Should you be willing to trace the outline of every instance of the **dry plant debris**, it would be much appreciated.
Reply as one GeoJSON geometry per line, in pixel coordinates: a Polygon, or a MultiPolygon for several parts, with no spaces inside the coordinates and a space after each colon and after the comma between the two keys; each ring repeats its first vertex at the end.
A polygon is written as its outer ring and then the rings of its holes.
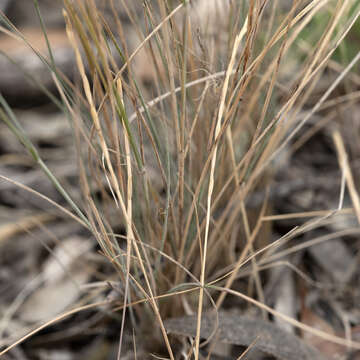
{"type": "MultiPolygon", "coordinates": [[[[325,359],[320,352],[303,342],[296,336],[289,333],[270,323],[255,317],[251,318],[236,314],[221,312],[218,315],[218,324],[215,314],[203,314],[201,325],[201,338],[208,340],[211,336],[218,341],[235,345],[239,345],[256,349],[282,360],[318,360],[325,359]]],[[[196,333],[196,316],[187,316],[179,318],[169,319],[165,322],[166,329],[170,333],[185,336],[195,337],[196,333]]]]}

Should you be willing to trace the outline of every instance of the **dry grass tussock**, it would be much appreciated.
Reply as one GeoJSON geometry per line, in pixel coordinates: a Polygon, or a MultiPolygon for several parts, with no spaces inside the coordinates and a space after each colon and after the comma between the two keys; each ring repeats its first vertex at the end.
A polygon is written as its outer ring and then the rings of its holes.
{"type": "MultiPolygon", "coordinates": [[[[315,329],[268,306],[264,286],[269,267],[276,265],[283,252],[290,251],[300,237],[341,214],[355,214],[360,222],[360,201],[340,130],[332,129],[344,186],[339,188],[338,205],[321,211],[295,214],[296,219],[308,218],[279,236],[273,230],[273,222],[292,215],[273,215],[272,186],[277,172],[287,167],[297,150],[291,146],[307,140],[304,128],[314,129],[313,117],[333,98],[334,90],[347,79],[351,83],[353,66],[359,59],[359,53],[343,67],[333,57],[360,14],[360,4],[354,0],[326,1],[294,1],[289,6],[281,1],[141,1],[107,2],[106,9],[98,2],[65,0],[63,13],[66,23],[66,33],[76,58],[76,75],[71,82],[55,67],[50,56],[46,60],[57,88],[62,108],[70,120],[76,145],[82,201],[77,203],[54,177],[14,118],[4,99],[0,114],[64,197],[68,205],[60,208],[90,231],[100,247],[102,255],[114,268],[114,280],[122,287],[118,297],[110,303],[106,300],[94,304],[90,295],[86,304],[50,321],[46,326],[76,312],[108,303],[121,314],[119,355],[126,350],[122,344],[133,325],[147,336],[149,343],[141,346],[172,359],[179,358],[179,345],[166,331],[165,318],[196,314],[196,330],[194,341],[181,343],[181,353],[199,360],[201,352],[200,328],[203,314],[213,309],[226,310],[235,306],[244,310],[249,303],[260,309],[266,318],[269,314],[279,317],[300,329],[339,344],[360,348],[360,343],[315,329]],[[326,71],[335,74],[332,83],[321,93],[317,88],[326,71]],[[342,203],[345,188],[349,189],[352,210],[343,209],[342,203]],[[327,20],[319,24],[315,20],[324,12],[327,20]],[[313,33],[311,38],[304,35],[310,26],[313,33]],[[124,16],[133,30],[124,25],[124,16]],[[147,330],[150,326],[155,328],[150,335],[147,330]]],[[[13,36],[21,37],[17,29],[8,25],[13,36]]],[[[295,266],[290,264],[299,277],[306,276],[295,266]]]]}

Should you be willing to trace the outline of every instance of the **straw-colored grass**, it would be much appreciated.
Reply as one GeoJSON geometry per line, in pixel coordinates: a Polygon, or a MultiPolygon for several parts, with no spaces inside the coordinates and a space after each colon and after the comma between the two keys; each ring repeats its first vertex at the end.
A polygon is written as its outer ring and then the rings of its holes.
{"type": "MultiPolygon", "coordinates": [[[[195,359],[199,359],[201,316],[205,310],[225,307],[227,297],[236,296],[262,309],[264,314],[278,316],[303,330],[339,344],[360,348],[359,344],[316,330],[278,313],[266,305],[262,286],[263,270],[291,252],[300,250],[291,243],[296,237],[321,225],[338,214],[356,214],[359,220],[359,199],[340,133],[333,132],[339,160],[355,209],[327,209],[305,213],[271,215],[271,204],[266,194],[283,153],[295,151],[314,134],[306,133],[290,148],[295,136],[316,112],[338,104],[330,99],[334,89],[352,69],[359,58],[359,52],[345,68],[336,63],[337,79],[299,122],[298,115],[314,92],[319,79],[360,14],[360,4],[355,0],[294,2],[287,12],[258,0],[226,2],[221,20],[211,12],[205,20],[195,16],[196,7],[201,1],[168,1],[146,2],[140,15],[134,11],[134,3],[124,2],[125,10],[138,37],[138,44],[128,43],[127,31],[115,9],[111,26],[93,0],[79,1],[63,0],[67,34],[75,55],[79,81],[74,86],[57,71],[51,56],[46,60],[59,92],[63,108],[72,123],[76,145],[83,202],[76,205],[45,164],[2,97],[0,115],[66,199],[73,217],[91,231],[107,261],[112,262],[119,281],[124,284],[124,297],[113,305],[116,310],[123,309],[118,359],[127,322],[126,309],[135,310],[139,322],[154,319],[160,330],[159,337],[169,358],[176,359],[163,322],[165,318],[192,312],[197,312],[197,335],[193,345],[187,350],[195,359]],[[271,235],[271,221],[292,218],[312,218],[273,243],[271,235]],[[254,295],[240,293],[235,285],[243,267],[250,261],[250,270],[246,274],[256,282],[254,295]],[[258,189],[265,193],[262,204],[253,210],[248,207],[247,201],[258,189]],[[328,21],[314,26],[312,19],[326,12],[328,21]],[[139,78],[138,64],[146,64],[147,78],[139,78]],[[121,224],[126,230],[124,235],[116,234],[113,229],[121,224]],[[303,36],[311,25],[311,43],[303,36]],[[288,70],[288,65],[295,63],[296,71],[288,70]],[[277,252],[286,242],[288,249],[277,252]]],[[[14,344],[21,342],[41,329],[78,311],[104,305],[100,303],[77,308],[47,323],[14,344]]],[[[22,37],[12,24],[2,28],[3,32],[22,37]]],[[[341,98],[337,101],[349,101],[359,96],[355,92],[349,100],[341,98]]],[[[12,346],[0,352],[0,356],[9,350],[12,346]]]]}

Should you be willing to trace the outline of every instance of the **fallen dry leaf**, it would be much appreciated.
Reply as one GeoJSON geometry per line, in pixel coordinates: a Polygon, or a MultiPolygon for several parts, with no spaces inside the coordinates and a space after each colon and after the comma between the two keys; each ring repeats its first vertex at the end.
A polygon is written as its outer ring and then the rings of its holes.
{"type": "MultiPolygon", "coordinates": [[[[281,360],[320,360],[325,358],[314,348],[306,344],[297,337],[262,319],[236,315],[229,313],[219,312],[219,325],[216,340],[222,342],[229,343],[234,345],[249,346],[255,341],[254,348],[276,357],[281,360]]],[[[195,315],[183,317],[165,320],[165,327],[168,332],[174,334],[195,337],[197,317],[195,315]]],[[[215,314],[203,314],[201,326],[201,337],[207,339],[212,335],[216,321],[215,314]]]]}

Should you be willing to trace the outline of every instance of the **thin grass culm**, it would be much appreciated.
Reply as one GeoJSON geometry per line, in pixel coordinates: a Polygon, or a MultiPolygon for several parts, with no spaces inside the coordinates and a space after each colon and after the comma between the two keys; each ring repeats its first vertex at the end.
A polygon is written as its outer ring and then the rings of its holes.
{"type": "MultiPolygon", "coordinates": [[[[53,30],[42,0],[34,0],[34,9],[43,46],[38,49],[17,26],[11,11],[1,11],[1,35],[25,46],[52,79],[51,85],[24,68],[25,78],[37,84],[48,113],[61,112],[68,136],[65,150],[56,144],[60,135],[49,135],[55,144],[40,137],[44,128],[51,123],[51,115],[37,133],[22,118],[22,110],[0,83],[0,123],[23,147],[8,155],[15,145],[0,142],[0,179],[4,189],[28,194],[37,211],[35,219],[47,219],[41,224],[23,226],[29,214],[16,221],[20,229],[6,233],[40,239],[35,261],[27,261],[37,280],[33,290],[13,288],[6,300],[11,313],[6,322],[20,320],[8,329],[24,328],[21,332],[2,331],[0,355],[17,356],[17,347],[29,358],[40,358],[38,347],[64,342],[69,353],[68,339],[79,337],[77,357],[91,356],[81,344],[88,341],[94,354],[98,340],[111,358],[208,359],[217,356],[240,359],[257,350],[261,360],[269,355],[281,359],[320,359],[329,357],[328,345],[336,347],[337,357],[360,349],[356,336],[358,321],[346,295],[356,302],[358,279],[359,184],[357,180],[359,148],[353,138],[360,125],[354,113],[359,112],[359,28],[360,4],[355,0],[269,1],[257,0],[121,0],[64,0],[58,10],[61,17],[57,30],[53,30]],[[68,301],[38,318],[35,305],[42,293],[62,287],[69,292],[68,301]],[[12,174],[29,168],[45,175],[57,192],[42,194],[36,181],[12,174]],[[71,71],[60,65],[54,31],[65,37],[71,71]],[[55,256],[77,290],[66,287],[65,275],[56,275],[49,262],[55,256]],[[71,244],[83,244],[85,251],[63,250],[69,239],[71,244]],[[54,230],[56,221],[75,232],[54,230]],[[68,166],[56,166],[69,153],[68,166]],[[243,328],[250,318],[255,330],[243,328]],[[27,293],[19,304],[15,295],[27,293]],[[286,339],[286,345],[280,349],[278,339],[286,339]],[[38,226],[49,238],[37,234],[38,226]]],[[[13,200],[0,185],[0,207],[17,208],[13,200]]],[[[2,50],[8,62],[21,66],[11,53],[2,50]]]]}

